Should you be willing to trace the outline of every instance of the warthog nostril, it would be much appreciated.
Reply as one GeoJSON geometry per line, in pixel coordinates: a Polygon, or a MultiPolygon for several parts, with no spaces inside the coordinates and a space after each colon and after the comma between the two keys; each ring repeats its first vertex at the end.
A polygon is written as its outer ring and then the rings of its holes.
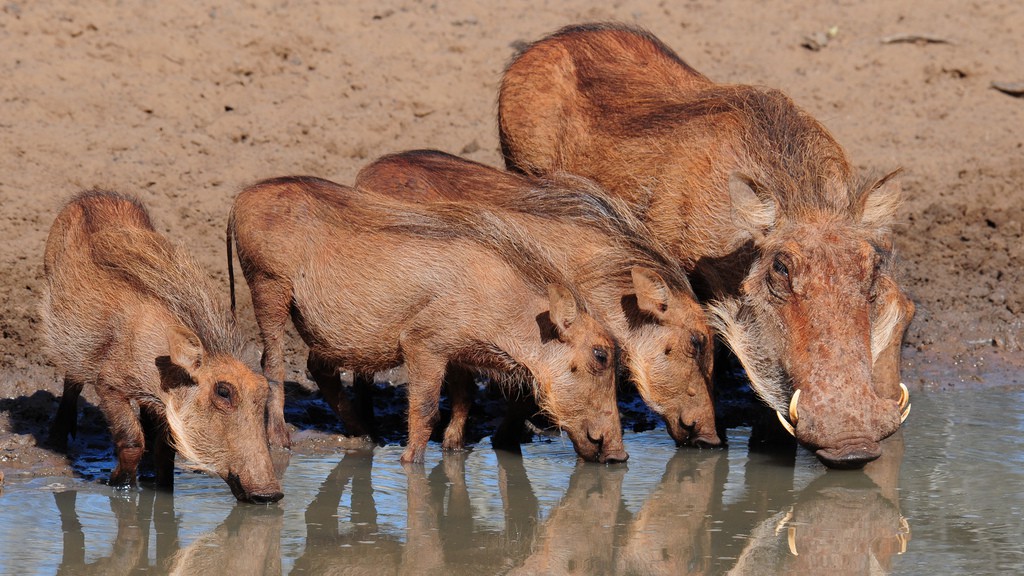
{"type": "Polygon", "coordinates": [[[697,436],[696,432],[699,424],[696,420],[690,424],[686,424],[681,418],[678,422],[679,427],[687,433],[687,437],[681,441],[677,441],[678,446],[688,445],[698,448],[713,448],[721,445],[721,440],[718,438],[717,433],[712,433],[710,436],[702,434],[697,436]]]}
{"type": "Polygon", "coordinates": [[[278,490],[267,491],[263,492],[248,492],[243,485],[239,476],[236,473],[232,472],[227,475],[225,480],[237,500],[245,502],[258,503],[268,503],[275,502],[283,498],[283,493],[278,490]]]}
{"type": "Polygon", "coordinates": [[[609,464],[614,463],[624,462],[628,460],[628,454],[621,445],[617,448],[607,449],[606,446],[605,436],[603,434],[595,438],[588,429],[586,435],[589,441],[593,443],[597,451],[597,461],[601,463],[605,463],[609,464]]]}

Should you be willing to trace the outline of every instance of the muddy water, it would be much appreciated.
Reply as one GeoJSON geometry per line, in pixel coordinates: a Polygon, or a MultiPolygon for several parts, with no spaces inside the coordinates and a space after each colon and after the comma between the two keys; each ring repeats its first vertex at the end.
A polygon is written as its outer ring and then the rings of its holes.
{"type": "Polygon", "coordinates": [[[432,444],[426,466],[402,468],[399,447],[327,456],[293,456],[284,474],[285,500],[269,507],[235,504],[221,481],[190,473],[180,474],[174,495],[145,488],[124,493],[83,481],[39,479],[9,483],[0,499],[0,574],[96,573],[271,574],[830,574],[1024,574],[1024,391],[987,391],[915,394],[913,413],[903,433],[887,442],[885,459],[857,472],[827,471],[806,451],[791,455],[750,454],[746,449],[747,429],[729,430],[729,450],[675,450],[662,429],[626,437],[632,457],[627,466],[577,465],[568,442],[541,442],[525,446],[523,457],[493,452],[485,443],[467,454],[442,457],[432,444]]]}

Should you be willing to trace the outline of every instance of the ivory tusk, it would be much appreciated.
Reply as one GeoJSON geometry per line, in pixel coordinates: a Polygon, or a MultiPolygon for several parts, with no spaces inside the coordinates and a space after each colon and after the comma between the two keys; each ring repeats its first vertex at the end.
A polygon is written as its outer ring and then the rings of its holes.
{"type": "Polygon", "coordinates": [[[901,424],[906,420],[910,412],[911,408],[911,404],[908,403],[903,411],[902,411],[900,419],[901,419],[901,424]]]}
{"type": "Polygon", "coordinates": [[[789,413],[790,421],[794,427],[798,424],[798,420],[797,405],[799,396],[801,391],[799,389],[794,391],[789,408],[789,413]]]}
{"type": "Polygon", "coordinates": [[[795,437],[795,431],[793,427],[785,418],[782,413],[777,411],[776,413],[779,420],[782,425],[791,435],[795,437]]]}
{"type": "Polygon", "coordinates": [[[909,391],[907,387],[902,382],[899,384],[901,391],[901,395],[899,401],[899,405],[901,413],[906,406],[909,400],[909,391]]]}
{"type": "Polygon", "coordinates": [[[796,527],[791,525],[788,529],[788,541],[789,549],[793,556],[798,556],[796,544],[796,527]]]}

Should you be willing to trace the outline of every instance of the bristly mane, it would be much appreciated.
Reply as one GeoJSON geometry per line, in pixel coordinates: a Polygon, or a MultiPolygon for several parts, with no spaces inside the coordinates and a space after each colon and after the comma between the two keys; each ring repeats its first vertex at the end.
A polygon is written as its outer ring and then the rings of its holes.
{"type": "Polygon", "coordinates": [[[838,216],[856,214],[850,208],[855,206],[863,191],[853,180],[852,170],[843,150],[827,130],[811,116],[797,107],[786,95],[775,89],[738,85],[713,85],[681,101],[660,103],[636,115],[624,116],[624,122],[638,135],[669,131],[684,133],[689,130],[704,131],[710,123],[731,127],[737,133],[738,141],[732,152],[738,156],[737,164],[743,167],[760,188],[772,195],[782,215],[797,215],[803,212],[824,212],[838,216]]]}
{"type": "Polygon", "coordinates": [[[545,247],[536,242],[528,230],[504,217],[499,211],[452,202],[416,203],[398,200],[376,192],[348,187],[315,177],[300,176],[275,178],[257,183],[251,189],[267,187],[297,187],[314,194],[324,208],[316,216],[334,225],[356,231],[394,233],[438,240],[459,240],[470,241],[493,253],[514,269],[537,291],[546,294],[548,284],[558,284],[569,290],[581,311],[589,313],[587,302],[579,293],[576,282],[556,265],[545,247]]]}
{"type": "Polygon", "coordinates": [[[134,221],[124,226],[104,226],[96,221],[92,255],[96,264],[114,272],[138,289],[154,297],[164,304],[180,322],[197,334],[207,354],[228,354],[237,356],[242,354],[244,343],[224,305],[215,296],[216,292],[205,271],[183,246],[175,246],[154,230],[147,211],[138,201],[127,196],[100,191],[91,191],[80,196],[91,201],[82,203],[83,207],[89,207],[93,199],[101,197],[114,203],[129,203],[134,221]]]}
{"type": "Polygon", "coordinates": [[[566,173],[555,174],[545,178],[538,178],[502,171],[489,166],[434,150],[416,150],[383,157],[360,173],[357,182],[361,182],[369,171],[371,187],[383,173],[386,182],[410,179],[414,188],[420,182],[428,188],[419,192],[434,202],[452,198],[458,202],[479,203],[489,210],[547,220],[561,224],[566,223],[594,230],[607,238],[607,247],[587,262],[577,266],[572,275],[581,286],[597,282],[619,281],[631,285],[630,269],[634,266],[643,266],[655,270],[670,285],[692,296],[692,290],[685,272],[666,246],[662,244],[626,201],[609,193],[591,180],[566,173]],[[383,165],[385,169],[378,171],[374,168],[383,165]],[[398,166],[396,179],[393,167],[398,166]]]}
{"type": "Polygon", "coordinates": [[[715,84],[684,62],[676,53],[647,31],[626,25],[610,23],[567,27],[531,45],[538,47],[551,40],[570,43],[578,96],[585,99],[593,114],[610,120],[597,126],[613,127],[635,138],[672,132],[685,141],[688,131],[706,133],[709,124],[720,126],[720,130],[732,130],[738,138],[735,151],[739,165],[754,173],[747,174],[774,197],[783,215],[798,215],[804,211],[823,212],[839,217],[858,213],[855,209],[866,189],[853,179],[851,168],[843,150],[823,125],[801,109],[779,90],[756,86],[715,84]],[[600,41],[592,42],[594,35],[579,32],[601,32],[600,41]],[[623,59],[635,65],[622,65],[623,59]]]}

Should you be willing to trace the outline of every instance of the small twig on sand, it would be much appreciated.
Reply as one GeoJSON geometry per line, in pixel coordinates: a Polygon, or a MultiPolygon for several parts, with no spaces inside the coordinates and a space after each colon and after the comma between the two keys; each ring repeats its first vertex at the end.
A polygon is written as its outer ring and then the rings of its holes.
{"type": "Polygon", "coordinates": [[[880,41],[884,44],[906,43],[927,44],[954,44],[949,40],[941,37],[923,34],[898,34],[884,37],[880,41]]]}
{"type": "Polygon", "coordinates": [[[992,87],[1006,94],[1017,97],[1021,97],[1024,96],[1024,82],[1006,82],[994,81],[990,83],[992,87]]]}

